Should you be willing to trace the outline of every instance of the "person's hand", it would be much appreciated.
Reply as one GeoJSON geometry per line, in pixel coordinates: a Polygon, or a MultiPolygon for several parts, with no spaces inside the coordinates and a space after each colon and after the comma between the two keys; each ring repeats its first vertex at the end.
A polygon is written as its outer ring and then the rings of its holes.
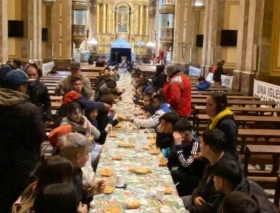
{"type": "Polygon", "coordinates": [[[112,124],[108,124],[104,130],[107,134],[109,132],[112,131],[112,124]]]}
{"type": "Polygon", "coordinates": [[[105,180],[101,179],[101,180],[96,181],[92,189],[92,193],[93,191],[92,195],[96,195],[101,194],[104,192],[105,187],[106,183],[105,185],[105,180]]]}
{"type": "Polygon", "coordinates": [[[203,157],[200,151],[199,153],[197,153],[193,155],[195,159],[202,159],[203,157]]]}
{"type": "Polygon", "coordinates": [[[111,108],[111,106],[105,103],[104,102],[104,106],[106,110],[110,110],[111,108]]]}
{"type": "Polygon", "coordinates": [[[196,199],[195,197],[194,203],[196,206],[200,206],[204,204],[205,202],[205,200],[201,197],[197,197],[196,199]]]}
{"type": "Polygon", "coordinates": [[[182,143],[182,139],[183,141],[181,134],[179,132],[175,132],[173,133],[174,143],[176,145],[181,145],[182,143]]]}
{"type": "Polygon", "coordinates": [[[81,201],[78,207],[78,212],[83,213],[88,213],[88,208],[86,204],[82,204],[81,201]]]}

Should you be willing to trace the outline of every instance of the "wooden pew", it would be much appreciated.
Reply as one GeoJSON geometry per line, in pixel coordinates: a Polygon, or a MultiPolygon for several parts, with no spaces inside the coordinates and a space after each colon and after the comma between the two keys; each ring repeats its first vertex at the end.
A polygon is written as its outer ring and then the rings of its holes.
{"type": "MultiPolygon", "coordinates": [[[[229,96],[226,98],[231,99],[247,100],[260,100],[260,98],[255,96],[240,96],[232,95],[234,96],[229,96]]],[[[192,95],[192,98],[206,98],[209,96],[207,95],[194,95],[196,94],[192,95]]]]}
{"type": "MultiPolygon", "coordinates": [[[[200,95],[198,94],[204,95],[208,95],[214,91],[208,91],[208,90],[206,91],[192,90],[192,95],[200,95]]],[[[228,96],[230,96],[234,95],[234,96],[238,95],[242,96],[243,94],[239,92],[234,92],[228,91],[230,92],[226,92],[224,93],[228,96]]]]}
{"type": "MultiPolygon", "coordinates": [[[[203,91],[212,91],[210,92],[214,91],[218,92],[217,91],[223,92],[227,92],[230,90],[228,89],[230,88],[226,87],[222,86],[224,87],[211,87],[203,91]]],[[[192,91],[198,91],[196,87],[192,87],[192,91]]]]}
{"type": "MultiPolygon", "coordinates": [[[[266,105],[274,107],[278,104],[274,101],[266,101],[254,100],[250,100],[230,99],[229,98],[228,103],[229,106],[236,105],[244,106],[245,107],[247,105],[255,105],[257,106],[266,105]]],[[[192,105],[205,105],[206,103],[206,99],[198,99],[194,98],[196,99],[192,99],[192,105]]]]}

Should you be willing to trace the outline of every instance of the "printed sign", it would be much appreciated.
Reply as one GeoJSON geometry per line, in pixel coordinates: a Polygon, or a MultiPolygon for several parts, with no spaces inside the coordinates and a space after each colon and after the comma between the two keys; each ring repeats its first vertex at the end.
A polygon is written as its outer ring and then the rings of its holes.
{"type": "Polygon", "coordinates": [[[43,75],[47,75],[47,73],[51,71],[51,70],[54,66],[54,61],[50,61],[52,62],[44,63],[43,62],[42,69],[43,75]]]}
{"type": "Polygon", "coordinates": [[[253,95],[258,97],[265,101],[275,101],[277,104],[276,108],[280,108],[280,86],[275,85],[267,83],[254,79],[254,88],[253,95]]]}
{"type": "Polygon", "coordinates": [[[223,87],[224,86],[226,86],[230,88],[230,91],[232,89],[233,77],[234,76],[231,76],[221,75],[221,79],[223,87]]]}
{"type": "Polygon", "coordinates": [[[206,81],[211,82],[213,81],[213,73],[211,72],[209,73],[208,74],[206,78],[206,81]]]}
{"type": "Polygon", "coordinates": [[[189,75],[192,76],[200,76],[201,74],[201,69],[191,66],[189,66],[189,75]]]}

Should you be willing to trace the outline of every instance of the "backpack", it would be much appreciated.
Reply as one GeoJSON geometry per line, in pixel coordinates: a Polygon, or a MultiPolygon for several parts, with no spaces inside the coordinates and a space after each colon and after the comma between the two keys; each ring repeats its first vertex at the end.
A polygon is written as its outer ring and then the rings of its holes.
{"type": "Polygon", "coordinates": [[[215,74],[219,67],[218,65],[214,66],[212,69],[212,73],[215,74]]]}

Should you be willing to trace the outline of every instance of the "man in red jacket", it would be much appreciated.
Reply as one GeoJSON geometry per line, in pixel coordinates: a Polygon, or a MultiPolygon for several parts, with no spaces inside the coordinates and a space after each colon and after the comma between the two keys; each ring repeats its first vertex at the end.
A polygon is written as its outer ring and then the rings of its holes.
{"type": "Polygon", "coordinates": [[[189,117],[191,113],[191,82],[189,78],[182,72],[180,70],[179,66],[175,64],[171,64],[166,67],[166,73],[168,77],[168,81],[165,84],[163,88],[163,92],[167,100],[167,101],[170,105],[177,113],[180,117],[189,117]]]}

